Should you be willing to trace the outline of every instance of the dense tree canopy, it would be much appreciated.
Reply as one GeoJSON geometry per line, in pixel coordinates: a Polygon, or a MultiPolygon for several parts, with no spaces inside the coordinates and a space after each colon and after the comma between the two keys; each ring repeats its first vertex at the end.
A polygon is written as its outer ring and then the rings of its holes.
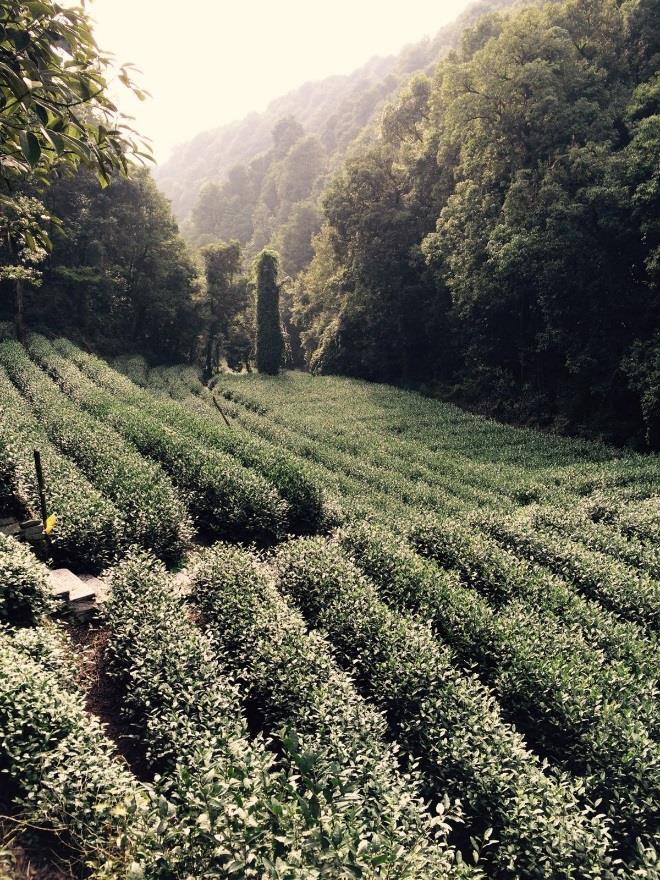
{"type": "MultiPolygon", "coordinates": [[[[61,219],[60,225],[51,231],[53,251],[41,265],[43,276],[41,288],[26,291],[25,312],[29,323],[80,339],[102,351],[113,354],[131,350],[142,351],[161,361],[187,360],[195,354],[200,317],[195,299],[196,271],[171,215],[169,206],[146,171],[136,171],[128,178],[119,178],[103,189],[91,172],[82,171],[56,180],[43,196],[49,213],[61,219]]],[[[11,318],[10,303],[3,297],[3,317],[11,318]]]]}
{"type": "Polygon", "coordinates": [[[204,364],[204,375],[208,379],[217,371],[224,356],[230,366],[240,369],[250,358],[253,337],[249,331],[250,320],[246,320],[249,301],[248,281],[242,273],[242,256],[239,241],[205,246],[201,252],[205,268],[207,313],[204,364]]]}
{"type": "Polygon", "coordinates": [[[128,157],[141,152],[129,129],[110,122],[115,110],[105,97],[104,58],[96,48],[83,12],[64,12],[53,3],[0,3],[5,19],[5,41],[0,43],[0,115],[9,126],[0,151],[3,175],[13,174],[22,184],[0,219],[3,265],[0,284],[12,284],[29,319],[74,334],[110,353],[134,349],[163,361],[196,360],[209,377],[224,365],[241,369],[255,358],[271,373],[283,364],[425,387],[499,417],[654,447],[660,446],[660,75],[660,25],[654,0],[570,0],[525,6],[491,0],[465,13],[472,26],[455,25],[430,42],[407,48],[397,59],[374,61],[349,85],[337,79],[333,101],[312,85],[275,103],[265,115],[222,132],[208,143],[205,183],[196,197],[185,235],[199,251],[196,266],[180,238],[168,206],[146,174],[136,172],[102,190],[113,170],[125,170],[128,157]],[[50,45],[28,21],[30,15],[54,21],[50,45]],[[244,268],[260,251],[255,289],[244,268]],[[48,70],[66,61],[66,77],[48,77],[48,70]],[[80,168],[73,178],[58,173],[65,166],[80,168]],[[39,185],[44,178],[56,181],[46,195],[39,185]],[[271,247],[280,254],[280,281],[271,247]]]}
{"type": "MultiPolygon", "coordinates": [[[[149,158],[151,153],[107,96],[106,71],[110,58],[98,50],[85,9],[66,9],[51,0],[1,0],[0,5],[0,245],[3,266],[0,279],[13,282],[14,317],[19,338],[24,338],[25,283],[37,287],[42,283],[38,266],[52,247],[47,228],[57,221],[39,201],[42,191],[57,176],[85,167],[106,187],[115,172],[127,174],[130,160],[149,158]]],[[[141,99],[145,94],[131,82],[128,64],[119,71],[119,79],[141,99]]]]}
{"type": "Polygon", "coordinates": [[[309,269],[296,283],[296,306],[309,363],[315,368],[389,380],[452,384],[457,395],[496,414],[564,428],[583,428],[619,440],[637,433],[658,445],[657,417],[650,414],[658,398],[657,373],[658,282],[660,138],[657,19],[645,1],[569,0],[507,14],[488,15],[464,35],[460,49],[441,63],[432,81],[418,75],[383,114],[380,142],[345,164],[324,196],[325,226],[309,269]]]}
{"type": "MultiPolygon", "coordinates": [[[[93,169],[105,185],[115,169],[127,171],[127,156],[146,155],[144,145],[124,119],[118,116],[117,109],[108,96],[105,72],[109,59],[97,48],[87,16],[82,8],[65,8],[50,0],[1,0],[0,5],[0,122],[2,126],[0,141],[0,177],[5,185],[15,182],[16,176],[30,171],[46,173],[63,165],[74,167],[81,163],[93,169]]],[[[131,84],[129,65],[119,70],[122,81],[142,98],[143,93],[131,84]]]]}

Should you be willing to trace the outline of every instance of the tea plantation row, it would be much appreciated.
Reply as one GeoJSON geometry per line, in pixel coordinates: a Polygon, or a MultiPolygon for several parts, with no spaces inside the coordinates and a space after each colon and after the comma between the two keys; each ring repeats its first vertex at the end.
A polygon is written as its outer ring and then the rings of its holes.
{"type": "Polygon", "coordinates": [[[102,618],[104,675],[115,696],[122,726],[138,745],[130,768],[84,705],[85,676],[76,672],[76,650],[52,623],[45,568],[10,537],[0,542],[0,766],[10,784],[11,809],[29,823],[52,828],[75,862],[97,877],[438,878],[657,878],[660,795],[658,644],[660,501],[658,459],[498,425],[404,391],[348,380],[288,374],[277,378],[219,376],[212,392],[170,368],[157,396],[66,341],[32,336],[25,349],[12,339],[0,343],[0,494],[24,511],[38,508],[31,449],[42,450],[49,507],[59,518],[50,544],[56,562],[107,573],[113,591],[102,618]],[[191,587],[183,593],[167,568],[184,559],[191,587]]]}

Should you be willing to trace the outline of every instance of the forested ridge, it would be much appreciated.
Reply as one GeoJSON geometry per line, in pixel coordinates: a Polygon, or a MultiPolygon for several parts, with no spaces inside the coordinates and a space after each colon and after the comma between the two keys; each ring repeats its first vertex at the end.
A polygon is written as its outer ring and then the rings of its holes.
{"type": "MultiPolygon", "coordinates": [[[[202,188],[186,231],[194,242],[237,239],[249,257],[268,243],[278,248],[288,280],[283,296],[292,363],[312,369],[428,388],[499,418],[657,447],[659,440],[658,293],[658,11],[652,2],[573,1],[490,12],[470,27],[444,34],[457,47],[441,62],[407,78],[401,91],[373,105],[372,116],[342,161],[328,154],[324,137],[304,128],[300,119],[285,117],[274,127],[271,149],[202,188]]],[[[212,174],[222,153],[210,143],[201,151],[212,174]]]]}
{"type": "MultiPolygon", "coordinates": [[[[274,136],[274,129],[282,120],[293,121],[294,137],[308,136],[322,155],[316,173],[323,173],[339,163],[353,144],[369,138],[384,105],[398,90],[403,81],[414,72],[431,70],[443,54],[456,44],[464,27],[485,12],[510,5],[516,0],[479,0],[470,5],[454,22],[440,29],[435,36],[407,46],[397,55],[373,58],[351,74],[305,83],[299,88],[272,101],[263,113],[251,113],[241,120],[217,128],[203,131],[192,140],[176,149],[170,159],[156,169],[155,176],[163,192],[171,199],[175,215],[181,222],[187,219],[194,208],[201,190],[206,185],[230,184],[225,189],[228,196],[241,196],[241,202],[250,197],[241,179],[250,178],[251,189],[263,187],[264,178],[278,176],[272,166],[282,159],[291,143],[283,131],[280,137],[274,136]]],[[[222,234],[227,238],[241,238],[240,226],[222,234]]],[[[214,204],[217,192],[212,185],[205,200],[214,204]]],[[[259,195],[256,202],[244,206],[243,213],[254,211],[259,195]]],[[[203,235],[206,230],[202,227],[190,232],[203,235]]],[[[232,224],[231,214],[227,212],[226,223],[232,224]]]]}
{"type": "MultiPolygon", "coordinates": [[[[0,0],[0,878],[17,880],[658,880],[660,865],[660,458],[657,454],[660,339],[658,325],[658,8],[649,0],[573,0],[490,12],[462,31],[437,65],[427,63],[434,41],[421,46],[422,72],[369,85],[362,134],[355,115],[343,120],[350,135],[331,160],[291,114],[274,121],[272,146],[242,169],[255,186],[249,198],[225,199],[239,172],[207,189],[183,235],[148,169],[150,151],[108,95],[111,60],[96,44],[87,11],[48,0],[0,0]],[[245,222],[245,234],[226,240],[216,222],[245,222]]],[[[198,0],[203,15],[240,22],[211,0],[198,0]]],[[[138,98],[145,96],[125,64],[117,76],[138,98]]]]}
{"type": "Polygon", "coordinates": [[[323,197],[324,223],[311,265],[293,286],[293,305],[308,363],[314,369],[398,382],[439,383],[491,413],[566,429],[585,429],[621,440],[643,430],[652,443],[658,444],[658,208],[659,152],[658,5],[578,0],[488,16],[464,34],[460,49],[441,62],[433,78],[417,77],[384,113],[378,144],[344,164],[323,197]]]}
{"type": "MultiPolygon", "coordinates": [[[[105,355],[141,352],[153,363],[196,363],[208,379],[221,368],[251,368],[256,356],[256,256],[266,247],[279,254],[279,292],[285,365],[321,373],[335,373],[418,388],[504,420],[646,448],[660,445],[659,164],[659,13],[653,0],[567,0],[527,5],[500,2],[473,6],[433,39],[408,47],[396,58],[374,60],[351,76],[310,84],[272,104],[267,112],[199,137],[155,173],[180,215],[191,208],[180,235],[169,207],[146,170],[99,184],[92,169],[66,176],[57,169],[46,191],[35,178],[20,181],[25,200],[40,198],[49,218],[50,254],[44,251],[23,292],[25,318],[34,328],[67,334],[105,355]]],[[[13,307],[8,289],[0,318],[11,319],[13,307]]]]}

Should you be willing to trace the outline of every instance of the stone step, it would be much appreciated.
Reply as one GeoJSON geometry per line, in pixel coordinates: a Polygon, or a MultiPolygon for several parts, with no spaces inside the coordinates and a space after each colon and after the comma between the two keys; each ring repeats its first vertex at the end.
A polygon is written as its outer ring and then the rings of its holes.
{"type": "Polygon", "coordinates": [[[77,575],[65,568],[61,568],[49,571],[49,577],[52,595],[60,599],[66,604],[68,612],[81,622],[86,622],[92,619],[99,611],[98,603],[106,600],[109,589],[103,580],[93,575],[87,574],[77,575]]]}
{"type": "Polygon", "coordinates": [[[79,587],[74,590],[71,590],[69,594],[68,601],[69,605],[88,602],[96,602],[96,590],[82,582],[79,587]]]}
{"type": "Polygon", "coordinates": [[[69,605],[69,611],[79,622],[84,623],[88,622],[94,618],[98,612],[98,606],[95,600],[91,599],[92,600],[79,601],[69,605]]]}
{"type": "Polygon", "coordinates": [[[70,593],[83,585],[79,578],[67,568],[54,569],[49,571],[49,579],[51,587],[51,595],[64,601],[68,601],[70,593]]]}
{"type": "Polygon", "coordinates": [[[88,587],[94,590],[96,597],[96,601],[101,603],[107,600],[109,590],[108,585],[105,581],[100,578],[90,574],[81,574],[77,577],[88,587]]]}
{"type": "Polygon", "coordinates": [[[16,520],[0,525],[0,532],[5,535],[9,536],[14,537],[18,536],[21,532],[20,525],[16,520]]]}

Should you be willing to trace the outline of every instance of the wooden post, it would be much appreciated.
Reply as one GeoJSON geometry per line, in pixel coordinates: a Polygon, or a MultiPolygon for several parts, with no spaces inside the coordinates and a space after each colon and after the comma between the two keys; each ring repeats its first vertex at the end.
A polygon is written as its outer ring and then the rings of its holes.
{"type": "Polygon", "coordinates": [[[213,400],[216,407],[220,413],[225,422],[228,427],[231,427],[231,424],[227,418],[223,410],[217,401],[214,393],[213,396],[213,400]]]}
{"type": "Polygon", "coordinates": [[[41,461],[40,451],[35,448],[34,453],[35,468],[37,479],[41,511],[42,520],[44,528],[46,527],[47,517],[48,517],[47,510],[45,492],[45,485],[41,461]]]}

